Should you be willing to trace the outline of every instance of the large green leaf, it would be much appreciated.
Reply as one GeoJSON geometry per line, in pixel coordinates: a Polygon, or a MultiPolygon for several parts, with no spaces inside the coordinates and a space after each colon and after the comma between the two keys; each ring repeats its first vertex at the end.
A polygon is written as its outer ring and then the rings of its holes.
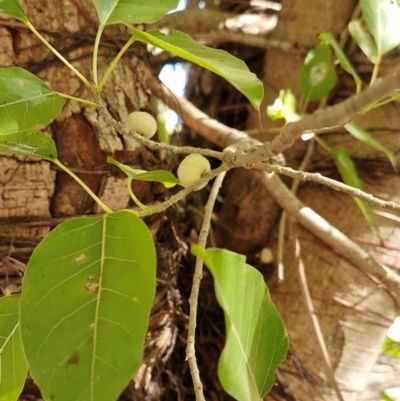
{"type": "Polygon", "coordinates": [[[59,115],[64,104],[64,99],[45,85],[39,78],[24,69],[16,67],[0,68],[0,135],[13,133],[22,131],[28,128],[32,128],[38,125],[47,125],[59,115]]]}
{"type": "Polygon", "coordinates": [[[24,23],[28,21],[27,15],[21,5],[15,0],[0,0],[0,12],[10,16],[24,23]]]}
{"type": "Polygon", "coordinates": [[[107,162],[116,166],[122,170],[127,176],[132,178],[136,180],[156,182],[162,183],[168,188],[174,187],[175,185],[179,184],[179,179],[169,172],[170,171],[163,170],[145,171],[147,170],[134,169],[127,165],[122,164],[111,157],[107,157],[107,162]]]}
{"type": "Polygon", "coordinates": [[[318,100],[326,96],[335,85],[337,76],[332,62],[329,45],[325,44],[320,44],[319,46],[309,52],[306,58],[303,66],[300,72],[300,89],[305,97],[310,100],[318,100]]]}
{"type": "Polygon", "coordinates": [[[54,142],[50,137],[39,131],[33,128],[9,134],[0,135],[0,152],[2,153],[15,154],[38,157],[49,159],[53,159],[57,158],[57,150],[54,142]]]}
{"type": "Polygon", "coordinates": [[[378,54],[381,56],[400,45],[400,29],[399,25],[400,21],[400,3],[396,0],[361,0],[359,2],[365,22],[375,41],[378,54]]]}
{"type": "Polygon", "coordinates": [[[24,385],[28,370],[22,345],[19,327],[19,295],[15,295],[0,298],[0,400],[5,401],[16,401],[22,390],[24,385]]]}
{"type": "Polygon", "coordinates": [[[139,40],[151,44],[178,56],[201,66],[221,76],[247,97],[254,107],[258,109],[261,103],[263,96],[263,87],[262,82],[258,79],[254,73],[251,73],[245,63],[241,60],[222,50],[209,48],[197,42],[187,35],[179,31],[174,31],[173,35],[166,35],[156,30],[145,32],[132,28],[133,35],[139,40]]]}
{"type": "Polygon", "coordinates": [[[129,24],[137,24],[152,23],[164,17],[168,11],[170,11],[176,8],[179,2],[179,0],[114,0],[94,0],[94,2],[100,22],[105,25],[109,25],[118,23],[129,24]]]}
{"type": "Polygon", "coordinates": [[[99,217],[76,218],[66,221],[50,233],[35,250],[28,265],[23,283],[21,302],[21,334],[31,374],[40,387],[46,401],[114,401],[137,370],[141,363],[150,310],[155,292],[155,269],[156,261],[154,245],[150,232],[142,220],[129,211],[124,210],[99,217]]]}
{"type": "Polygon", "coordinates": [[[268,289],[260,272],[245,263],[245,257],[230,251],[218,249],[204,249],[198,246],[193,246],[192,252],[202,258],[213,275],[217,299],[224,311],[226,324],[226,343],[219,361],[218,372],[221,383],[226,391],[238,401],[259,401],[271,388],[274,382],[274,373],[279,364],[285,359],[288,346],[287,335],[282,321],[270,297],[268,289]]]}

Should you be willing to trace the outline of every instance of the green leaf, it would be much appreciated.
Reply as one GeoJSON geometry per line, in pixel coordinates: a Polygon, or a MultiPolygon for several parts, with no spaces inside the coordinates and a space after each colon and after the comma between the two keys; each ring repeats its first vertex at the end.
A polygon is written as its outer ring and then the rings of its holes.
{"type": "Polygon", "coordinates": [[[279,97],[275,99],[274,104],[267,107],[267,114],[272,120],[283,119],[287,122],[291,122],[298,121],[300,118],[296,111],[297,107],[297,102],[295,97],[289,88],[288,90],[280,90],[279,97]]]}
{"type": "Polygon", "coordinates": [[[222,50],[209,48],[197,42],[187,35],[179,31],[175,31],[172,35],[168,36],[156,30],[145,32],[132,28],[133,35],[140,41],[151,44],[178,56],[201,66],[223,77],[246,97],[257,110],[260,106],[263,96],[263,85],[253,72],[251,73],[245,63],[241,60],[222,50]]]}
{"type": "Polygon", "coordinates": [[[28,370],[20,335],[19,324],[19,305],[20,295],[13,295],[0,298],[0,389],[0,400],[5,401],[16,401],[18,398],[24,386],[28,370]]]}
{"type": "MultiPolygon", "coordinates": [[[[363,190],[364,188],[364,184],[362,180],[358,175],[353,161],[346,150],[341,148],[332,148],[331,152],[334,158],[335,163],[344,182],[348,185],[358,189],[363,190]]],[[[373,228],[379,237],[379,227],[377,223],[370,207],[366,202],[358,198],[354,198],[354,200],[366,219],[373,228]]]]}
{"type": "Polygon", "coordinates": [[[145,0],[93,0],[96,8],[99,20],[102,24],[107,25],[122,23],[127,25],[134,24],[154,23],[162,18],[170,11],[174,9],[178,6],[179,0],[145,0]]]}
{"type": "Polygon", "coordinates": [[[245,257],[230,251],[218,249],[209,249],[205,250],[199,246],[193,245],[192,252],[197,256],[202,258],[213,275],[217,299],[224,311],[226,324],[226,343],[219,361],[218,372],[221,383],[224,388],[231,396],[240,401],[253,401],[260,400],[271,388],[274,382],[274,371],[286,356],[288,345],[287,335],[282,321],[270,297],[268,289],[260,272],[245,263],[245,257]]]}
{"type": "Polygon", "coordinates": [[[21,334],[31,374],[39,386],[46,401],[115,401],[141,364],[150,311],[155,292],[155,276],[156,256],[151,234],[142,220],[129,211],[125,210],[98,217],[88,217],[71,219],[58,226],[36,248],[27,267],[23,283],[20,307],[21,334]]]}
{"type": "Polygon", "coordinates": [[[147,171],[138,169],[134,169],[117,161],[111,157],[107,157],[107,162],[116,166],[122,170],[127,176],[132,178],[136,180],[161,182],[168,188],[174,187],[175,185],[179,184],[179,180],[171,173],[169,171],[163,170],[147,171]]]}
{"type": "Polygon", "coordinates": [[[381,56],[387,53],[400,45],[400,30],[399,26],[400,20],[400,3],[396,0],[360,0],[359,4],[361,8],[362,14],[367,26],[375,41],[378,55],[381,56]]]}
{"type": "Polygon", "coordinates": [[[59,115],[64,104],[64,99],[45,85],[39,78],[24,69],[16,67],[0,68],[0,135],[13,133],[22,131],[28,128],[32,128],[38,125],[47,125],[59,115]]]}
{"type": "Polygon", "coordinates": [[[388,158],[393,165],[394,163],[394,156],[392,152],[381,144],[376,140],[366,131],[355,122],[351,122],[344,125],[344,128],[353,136],[357,139],[364,144],[384,153],[388,158]]]}
{"type": "Polygon", "coordinates": [[[28,18],[24,10],[20,4],[15,0],[0,0],[0,12],[10,16],[24,23],[28,22],[28,18]]]}
{"type": "Polygon", "coordinates": [[[366,29],[360,20],[354,20],[349,23],[349,31],[351,35],[360,48],[370,61],[375,64],[378,59],[378,53],[374,39],[370,32],[366,29]]]}
{"type": "Polygon", "coordinates": [[[337,77],[332,61],[329,46],[325,44],[322,44],[309,52],[305,60],[305,62],[300,72],[300,89],[305,97],[310,100],[318,100],[326,96],[335,85],[337,77]]]}
{"type": "Polygon", "coordinates": [[[10,134],[0,135],[0,153],[16,154],[43,158],[51,160],[57,158],[57,150],[54,142],[50,137],[39,131],[33,128],[10,134]]]}
{"type": "Polygon", "coordinates": [[[380,391],[379,394],[380,398],[384,401],[395,401],[394,399],[387,395],[384,391],[380,391]]]}
{"type": "Polygon", "coordinates": [[[396,341],[389,337],[386,337],[384,344],[382,348],[382,353],[389,356],[393,357],[397,357],[400,361],[400,342],[396,341]]]}
{"type": "Polygon", "coordinates": [[[361,89],[362,81],[358,74],[349,60],[332,35],[328,32],[324,32],[320,34],[320,39],[325,43],[332,47],[339,62],[342,68],[347,72],[352,75],[357,87],[357,93],[361,89]]]}

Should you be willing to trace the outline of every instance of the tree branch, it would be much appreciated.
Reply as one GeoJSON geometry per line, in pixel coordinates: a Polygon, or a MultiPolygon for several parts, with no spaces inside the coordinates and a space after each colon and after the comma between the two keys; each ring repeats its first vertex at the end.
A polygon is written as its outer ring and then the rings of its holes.
{"type": "Polygon", "coordinates": [[[298,121],[287,124],[275,138],[269,143],[265,143],[262,147],[251,153],[239,154],[234,162],[238,166],[250,165],[262,161],[268,160],[271,156],[279,154],[293,145],[294,141],[301,136],[304,132],[311,131],[338,125],[342,125],[349,121],[359,113],[364,111],[370,106],[400,87],[400,64],[392,73],[380,80],[357,95],[354,95],[340,103],[323,109],[319,109],[312,114],[305,115],[298,121]]]}
{"type": "MultiPolygon", "coordinates": [[[[186,351],[186,358],[189,364],[196,396],[196,400],[201,401],[205,401],[203,393],[203,387],[201,382],[195,354],[195,335],[197,320],[197,309],[200,284],[203,274],[203,260],[197,256],[196,261],[191,294],[189,299],[190,311],[188,329],[188,337],[186,351]]],[[[213,208],[220,188],[226,173],[226,171],[218,175],[213,185],[207,202],[204,208],[204,217],[198,240],[199,245],[205,248],[209,231],[213,208]]]]}
{"type": "MultiPolygon", "coordinates": [[[[210,117],[206,114],[194,106],[191,102],[184,98],[176,96],[158,80],[155,76],[150,73],[146,82],[147,86],[155,96],[161,99],[164,103],[178,114],[187,126],[206,139],[223,149],[236,142],[249,140],[248,134],[227,126],[210,117]]],[[[258,145],[262,143],[257,141],[258,145]]]]}
{"type": "MultiPolygon", "coordinates": [[[[232,166],[250,166],[281,152],[293,144],[294,140],[304,132],[336,125],[344,123],[395,89],[400,87],[400,65],[393,73],[379,81],[356,96],[352,97],[337,105],[323,109],[317,110],[314,114],[305,116],[297,122],[286,125],[278,136],[271,143],[267,143],[255,151],[247,153],[241,152],[234,153],[228,163],[232,163],[232,166]]],[[[338,252],[346,259],[361,270],[376,277],[381,282],[385,281],[386,271],[370,255],[311,209],[302,204],[288,189],[273,172],[272,174],[265,174],[265,182],[270,193],[277,203],[296,220],[311,232],[338,252]]],[[[152,92],[180,115],[186,125],[197,133],[218,146],[225,148],[237,142],[245,142],[250,139],[244,132],[228,127],[212,119],[193,105],[188,100],[174,96],[153,76],[149,77],[147,83],[152,92]]],[[[252,140],[256,144],[260,142],[252,140]]]]}
{"type": "Polygon", "coordinates": [[[386,272],[380,264],[365,251],[340,231],[331,225],[324,219],[310,208],[305,205],[295,196],[292,193],[274,173],[266,174],[265,180],[265,184],[269,192],[276,202],[294,219],[350,262],[362,271],[374,276],[381,282],[385,281],[386,272]]]}
{"type": "Polygon", "coordinates": [[[399,212],[400,212],[400,205],[392,201],[385,201],[375,197],[372,195],[353,187],[347,185],[338,181],[323,176],[319,173],[312,173],[301,171],[297,171],[290,168],[271,164],[259,163],[255,163],[254,168],[263,170],[270,173],[273,172],[291,177],[296,180],[301,181],[309,181],[324,185],[335,190],[363,200],[370,205],[399,212]]]}

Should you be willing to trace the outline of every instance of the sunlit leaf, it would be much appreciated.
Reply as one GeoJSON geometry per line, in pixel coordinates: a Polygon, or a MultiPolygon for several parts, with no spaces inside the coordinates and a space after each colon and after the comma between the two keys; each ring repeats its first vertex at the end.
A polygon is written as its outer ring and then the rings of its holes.
{"type": "Polygon", "coordinates": [[[173,35],[166,35],[156,30],[145,32],[132,28],[133,35],[139,40],[153,45],[201,66],[223,77],[246,97],[250,101],[254,107],[258,109],[261,103],[263,96],[263,85],[253,72],[251,73],[245,63],[241,60],[222,50],[209,48],[197,42],[187,35],[179,31],[174,31],[173,35]]]}
{"type": "Polygon", "coordinates": [[[5,401],[16,401],[22,390],[26,379],[28,370],[22,345],[19,327],[19,295],[0,297],[0,389],[0,400],[5,401]]]}
{"type": "Polygon", "coordinates": [[[260,272],[245,263],[245,257],[230,251],[218,249],[204,249],[198,246],[193,246],[192,251],[195,255],[201,257],[213,275],[217,299],[225,314],[226,330],[226,343],[218,364],[218,372],[221,383],[224,388],[231,396],[240,401],[254,401],[261,400],[266,393],[270,390],[274,382],[274,371],[285,358],[288,345],[287,335],[282,321],[270,297],[268,289],[260,272]]]}
{"type": "Polygon", "coordinates": [[[349,23],[349,31],[351,35],[365,55],[366,55],[371,62],[375,64],[378,58],[378,53],[374,39],[370,32],[364,26],[360,20],[354,20],[349,23]]]}
{"type": "Polygon", "coordinates": [[[53,230],[36,248],[27,267],[23,283],[20,306],[21,334],[32,378],[37,382],[46,401],[114,401],[138,369],[141,363],[150,310],[155,292],[155,276],[156,256],[151,234],[142,220],[129,211],[121,211],[98,217],[77,218],[66,221],[53,230]]]}
{"type": "Polygon", "coordinates": [[[116,166],[122,170],[128,177],[131,177],[136,180],[149,181],[160,182],[164,184],[168,188],[174,187],[175,185],[179,184],[178,178],[168,171],[164,170],[146,171],[147,170],[134,169],[115,160],[111,157],[107,157],[107,162],[116,166]]]}
{"type": "Polygon", "coordinates": [[[389,356],[396,357],[400,360],[400,342],[396,341],[389,337],[386,337],[384,344],[382,348],[382,353],[389,356]]]}
{"type": "Polygon", "coordinates": [[[332,47],[339,62],[342,68],[347,72],[352,75],[357,87],[357,93],[361,89],[362,81],[358,74],[349,60],[332,35],[328,31],[320,34],[321,40],[332,47]]]}
{"type": "Polygon", "coordinates": [[[290,90],[280,90],[279,97],[275,99],[274,104],[267,107],[267,115],[273,120],[284,119],[288,122],[293,122],[299,120],[300,118],[296,111],[297,107],[297,102],[295,97],[290,90]]]}
{"type": "Polygon", "coordinates": [[[400,29],[399,25],[400,17],[400,3],[396,0],[360,0],[359,3],[361,8],[362,14],[367,26],[375,41],[378,55],[382,56],[396,47],[400,45],[400,29]]]}
{"type": "Polygon", "coordinates": [[[53,159],[57,158],[57,150],[54,142],[50,137],[39,131],[33,128],[31,129],[27,129],[16,133],[0,135],[0,153],[16,154],[21,155],[37,157],[48,159],[53,159]]]}
{"type": "Polygon", "coordinates": [[[17,0],[0,0],[0,12],[10,16],[24,23],[28,21],[27,15],[22,7],[17,0]]]}
{"type": "Polygon", "coordinates": [[[114,0],[93,0],[97,11],[98,17],[100,22],[106,25],[121,23],[129,25],[132,24],[136,24],[153,23],[162,18],[170,11],[176,8],[179,4],[179,0],[114,0]]]}
{"type": "MultiPolygon", "coordinates": [[[[358,189],[363,190],[364,188],[364,184],[362,180],[358,175],[353,161],[346,150],[341,148],[332,148],[331,151],[334,158],[335,163],[344,182],[348,185],[358,189]]],[[[368,222],[373,228],[379,237],[379,227],[374,216],[370,206],[364,201],[358,198],[354,198],[354,200],[368,222]]]]}
{"type": "Polygon", "coordinates": [[[20,132],[28,128],[32,128],[38,125],[47,125],[59,115],[64,104],[64,99],[45,85],[39,78],[24,69],[16,67],[0,68],[0,135],[20,132]]]}
{"type": "Polygon", "coordinates": [[[381,144],[375,139],[365,130],[355,122],[351,122],[344,125],[344,128],[353,136],[357,139],[364,144],[384,153],[388,158],[393,165],[394,162],[394,156],[392,152],[381,144]]]}
{"type": "Polygon", "coordinates": [[[300,89],[305,97],[310,100],[318,100],[326,96],[335,85],[337,77],[332,61],[329,46],[325,44],[322,44],[309,52],[305,60],[305,62],[300,72],[300,89]]]}
{"type": "Polygon", "coordinates": [[[391,397],[386,394],[386,392],[382,391],[380,391],[379,394],[380,398],[384,401],[397,401],[395,400],[391,397]]]}

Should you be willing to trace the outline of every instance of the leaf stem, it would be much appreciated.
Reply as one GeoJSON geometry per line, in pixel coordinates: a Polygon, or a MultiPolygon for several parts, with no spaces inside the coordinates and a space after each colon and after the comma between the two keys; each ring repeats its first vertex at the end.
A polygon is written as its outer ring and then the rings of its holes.
{"type": "Polygon", "coordinates": [[[317,143],[329,153],[331,154],[332,153],[330,148],[326,143],[326,142],[321,139],[318,135],[314,135],[314,137],[313,137],[317,143]]]}
{"type": "Polygon", "coordinates": [[[128,178],[127,181],[127,189],[129,194],[136,205],[142,210],[146,210],[147,208],[147,206],[146,206],[138,200],[138,199],[134,194],[131,187],[131,183],[133,179],[134,178],[128,178]]]}
{"type": "Polygon", "coordinates": [[[55,93],[56,93],[62,97],[68,99],[83,103],[93,107],[96,108],[100,107],[100,105],[94,102],[89,101],[81,98],[76,97],[56,91],[55,93]]]}
{"type": "Polygon", "coordinates": [[[113,211],[104,204],[93,192],[83,181],[64,165],[60,160],[56,159],[52,159],[50,160],[68,174],[78,183],[82,186],[82,187],[106,213],[112,213],[113,211]]]}
{"type": "MultiPolygon", "coordinates": [[[[189,299],[190,309],[186,354],[186,358],[189,364],[196,396],[196,401],[205,401],[203,390],[203,386],[201,382],[199,371],[196,360],[195,351],[195,336],[197,316],[198,297],[203,268],[203,260],[197,256],[196,261],[191,294],[189,299]]],[[[224,179],[226,172],[222,172],[216,177],[209,197],[204,209],[204,217],[201,229],[199,234],[198,243],[201,247],[205,248],[209,231],[213,208],[220,188],[224,179]]]]}
{"type": "MultiPolygon", "coordinates": [[[[278,239],[277,251],[278,271],[278,280],[283,282],[284,278],[284,266],[283,259],[285,247],[285,238],[286,228],[287,214],[285,210],[283,210],[279,224],[278,239]]],[[[299,167],[298,172],[304,171],[308,164],[314,151],[315,144],[315,140],[312,138],[308,145],[307,150],[299,167]]],[[[300,183],[300,181],[294,178],[290,191],[295,195],[297,195],[297,191],[300,183]]]]}
{"type": "Polygon", "coordinates": [[[94,83],[97,88],[98,85],[98,73],[97,69],[98,55],[99,46],[102,33],[105,29],[105,25],[101,22],[98,28],[95,40],[93,54],[92,68],[93,76],[94,83]]]}
{"type": "Polygon", "coordinates": [[[376,79],[377,78],[380,65],[381,61],[381,56],[382,55],[378,54],[376,62],[374,66],[373,72],[371,77],[370,86],[372,86],[376,79]]]}
{"type": "Polygon", "coordinates": [[[97,93],[101,93],[101,92],[106,81],[111,73],[114,69],[120,59],[129,47],[133,44],[136,39],[133,35],[132,36],[120,50],[117,55],[111,63],[100,82],[97,89],[97,93]]]}
{"type": "Polygon", "coordinates": [[[89,89],[90,87],[90,82],[74,67],[48,42],[34,27],[29,21],[26,21],[25,24],[40,41],[55,55],[86,85],[89,89]]]}

